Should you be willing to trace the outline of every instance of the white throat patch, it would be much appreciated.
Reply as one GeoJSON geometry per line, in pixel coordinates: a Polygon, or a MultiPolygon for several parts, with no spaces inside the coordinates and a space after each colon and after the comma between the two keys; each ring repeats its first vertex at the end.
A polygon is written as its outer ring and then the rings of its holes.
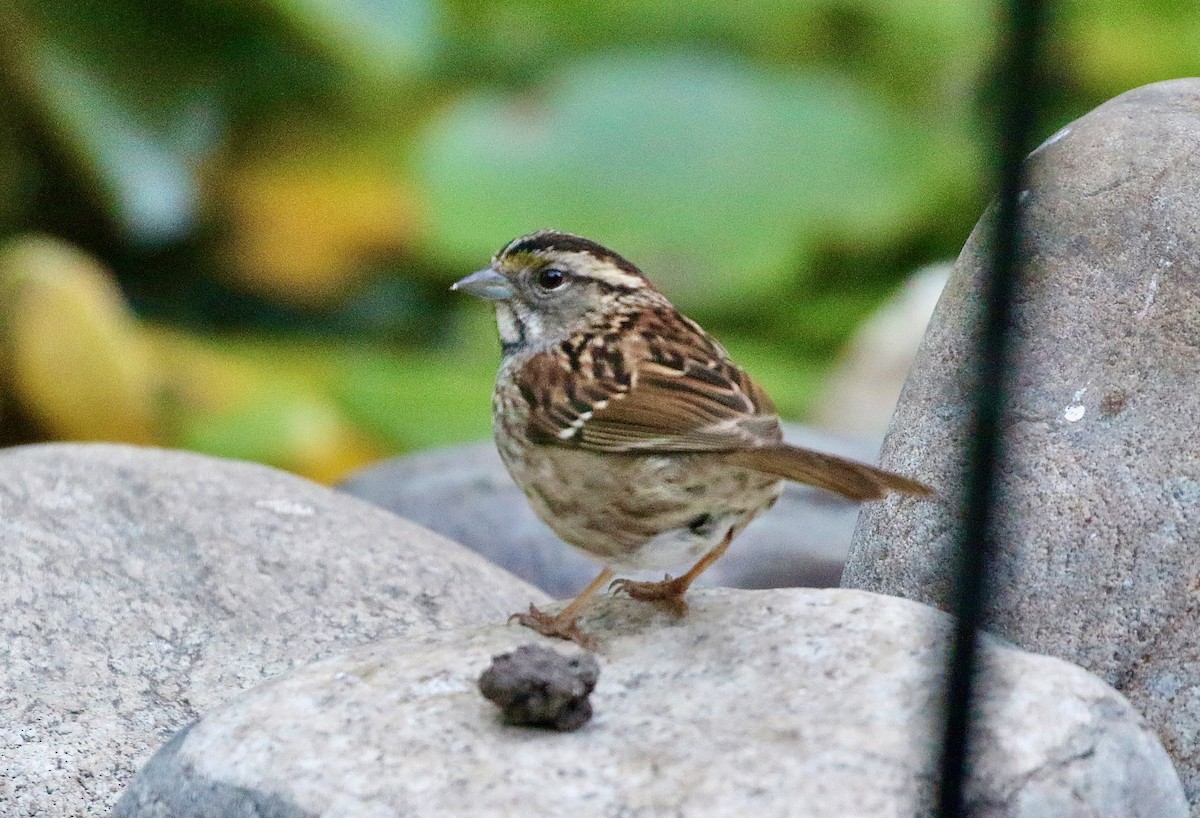
{"type": "Polygon", "coordinates": [[[495,302],[499,339],[505,347],[523,345],[525,341],[523,328],[518,322],[510,305],[502,300],[495,302]]]}
{"type": "Polygon", "coordinates": [[[538,342],[542,335],[543,329],[541,318],[533,311],[509,301],[497,301],[495,305],[499,337],[503,348],[509,354],[538,342]]]}

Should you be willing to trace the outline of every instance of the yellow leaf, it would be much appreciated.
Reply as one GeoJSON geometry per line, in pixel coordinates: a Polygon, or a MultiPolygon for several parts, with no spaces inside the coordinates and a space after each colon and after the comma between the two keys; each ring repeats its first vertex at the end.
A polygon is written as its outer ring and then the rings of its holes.
{"type": "Polygon", "coordinates": [[[297,356],[294,341],[195,335],[168,327],[149,325],[145,331],[163,376],[168,444],[220,456],[260,462],[297,473],[321,483],[333,483],[355,470],[386,456],[388,452],[366,433],[355,428],[326,394],[328,365],[316,344],[297,356]]]}
{"type": "Polygon", "coordinates": [[[137,322],[112,278],[95,260],[68,244],[51,237],[17,238],[0,249],[0,291],[4,294],[0,327],[8,354],[8,381],[25,413],[51,438],[70,440],[106,440],[145,444],[158,442],[156,415],[157,383],[137,322]]]}
{"type": "Polygon", "coordinates": [[[239,287],[277,301],[303,307],[335,304],[352,296],[373,259],[395,254],[412,243],[417,227],[414,193],[407,189],[398,172],[381,159],[343,149],[317,149],[310,146],[254,157],[242,165],[215,168],[209,199],[230,229],[226,268],[239,287]]]}

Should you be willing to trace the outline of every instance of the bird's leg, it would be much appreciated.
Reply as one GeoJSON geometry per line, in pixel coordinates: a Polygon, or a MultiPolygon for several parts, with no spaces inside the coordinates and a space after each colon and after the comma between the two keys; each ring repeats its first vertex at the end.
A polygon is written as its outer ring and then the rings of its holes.
{"type": "Polygon", "coordinates": [[[595,639],[579,630],[577,621],[596,592],[612,579],[614,572],[606,567],[586,588],[581,591],[567,607],[555,615],[547,614],[531,604],[527,613],[514,613],[509,619],[509,623],[515,620],[520,624],[534,630],[543,635],[573,641],[588,650],[595,650],[595,639]]]}
{"type": "Polygon", "coordinates": [[[612,582],[609,589],[616,593],[624,593],[637,600],[658,602],[678,616],[684,615],[689,607],[683,598],[690,585],[706,570],[724,554],[733,538],[735,532],[731,529],[719,545],[706,554],[684,574],[677,578],[666,577],[662,582],[647,582],[619,579],[612,582]]]}

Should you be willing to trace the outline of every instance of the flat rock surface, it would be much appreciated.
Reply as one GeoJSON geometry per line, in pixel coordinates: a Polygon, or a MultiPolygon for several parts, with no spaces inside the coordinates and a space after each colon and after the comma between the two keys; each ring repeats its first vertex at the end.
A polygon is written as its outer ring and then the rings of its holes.
{"type": "MultiPolygon", "coordinates": [[[[558,599],[574,596],[600,571],[599,563],[564,543],[532,512],[524,495],[509,476],[492,443],[488,441],[392,459],[356,474],[338,488],[410,519],[467,546],[558,599]]],[[[750,588],[789,587],[830,587],[838,583],[860,506],[838,496],[790,482],[776,506],[760,516],[739,536],[727,554],[699,579],[702,585],[750,588]]],[[[878,439],[843,437],[788,423],[784,433],[790,442],[873,463],[878,452],[878,439]]],[[[630,576],[658,580],[662,572],[652,572],[630,576]]]]}
{"type": "Polygon", "coordinates": [[[451,626],[499,621],[541,594],[452,542],[364,503],[270,468],[183,453],[109,445],[49,445],[0,450],[0,682],[0,814],[7,818],[106,815],[132,772],[177,729],[249,687],[318,658],[373,639],[451,626]]]}
{"type": "MultiPolygon", "coordinates": [[[[1150,85],[1117,97],[1053,135],[1030,157],[1023,205],[1027,267],[1015,306],[1013,333],[1018,357],[1013,394],[1003,420],[1009,455],[1001,473],[1000,554],[990,628],[1022,647],[1071,660],[1095,672],[1125,694],[1158,731],[1179,769],[1196,815],[1200,812],[1200,452],[1200,80],[1188,79],[1150,85]]],[[[925,480],[943,491],[947,504],[876,504],[862,514],[843,584],[945,605],[956,520],[949,504],[962,480],[973,359],[969,353],[987,241],[986,218],[968,241],[933,319],[885,442],[883,465],[925,480]]]]}
{"type": "MultiPolygon", "coordinates": [[[[693,593],[691,612],[682,620],[631,600],[606,598],[583,625],[603,641],[592,721],[573,734],[506,725],[475,684],[491,657],[536,639],[565,652],[578,648],[544,640],[517,626],[483,626],[416,635],[357,648],[266,684],[180,733],[145,767],[117,808],[116,818],[214,818],[225,815],[320,816],[570,815],[575,816],[904,816],[931,816],[933,732],[939,722],[940,678],[950,625],[948,617],[917,603],[855,591],[786,589],[767,591],[708,589],[693,593]]],[[[1187,812],[1180,785],[1161,746],[1124,699],[1091,674],[1059,660],[1030,654],[988,640],[984,652],[982,755],[969,789],[974,816],[1180,818],[1187,812]]]]}

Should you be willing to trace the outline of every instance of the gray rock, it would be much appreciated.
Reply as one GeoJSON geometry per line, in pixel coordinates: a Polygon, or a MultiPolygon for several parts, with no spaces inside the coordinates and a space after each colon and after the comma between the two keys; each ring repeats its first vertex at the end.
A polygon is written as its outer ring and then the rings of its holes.
{"type": "MultiPolygon", "coordinates": [[[[592,816],[906,816],[932,816],[933,762],[944,654],[952,623],[947,616],[913,602],[854,591],[789,589],[761,591],[710,589],[694,593],[690,614],[680,621],[647,604],[607,597],[583,624],[603,641],[603,671],[592,697],[595,717],[577,733],[555,733],[505,725],[474,684],[490,657],[532,639],[529,631],[514,625],[459,629],[380,642],[322,661],[257,689],[203,719],[161,750],[135,780],[115,812],[116,818],[217,818],[224,815],[335,816],[557,815],[592,816]]],[[[1187,814],[1180,784],[1160,744],[1121,695],[1078,667],[987,641],[984,651],[982,754],[969,788],[974,817],[1077,818],[1108,815],[1124,818],[1181,818],[1187,814]]]]}
{"type": "MultiPolygon", "coordinates": [[[[564,543],[534,515],[520,489],[512,481],[490,441],[393,459],[367,469],[348,479],[340,489],[412,520],[471,548],[504,568],[558,598],[573,596],[595,577],[601,565],[564,543]]],[[[699,585],[753,588],[802,586],[827,588],[838,583],[860,506],[812,487],[789,484],[776,506],[756,519],[736,541],[728,553],[700,578],[699,585]]],[[[845,438],[789,424],[784,433],[791,442],[874,463],[879,443],[868,439],[845,438]]],[[[661,579],[661,572],[634,575],[650,579],[661,579]]]]}
{"type": "Polygon", "coordinates": [[[365,503],[269,468],[183,453],[105,445],[52,445],[0,450],[0,714],[0,814],[6,818],[105,815],[132,774],[165,739],[191,720],[269,677],[368,640],[441,627],[501,621],[542,594],[451,542],[365,503]]]}
{"type": "Polygon", "coordinates": [[[923,268],[912,274],[900,289],[859,327],[841,354],[837,364],[824,384],[821,395],[808,419],[815,425],[839,434],[864,436],[870,439],[881,439],[886,431],[929,321],[952,267],[951,262],[941,262],[923,268]]]}
{"type": "MultiPolygon", "coordinates": [[[[1024,205],[1028,270],[1016,301],[1013,328],[1019,359],[1012,399],[1003,420],[1009,454],[1000,478],[1003,493],[991,628],[1024,648],[1065,658],[1093,671],[1124,693],[1158,731],[1179,768],[1195,814],[1200,816],[1200,617],[1197,550],[1200,539],[1200,195],[1200,80],[1186,79],[1146,86],[1116,98],[1061,130],[1031,155],[1024,205]]],[[[945,493],[945,504],[878,504],[863,513],[843,584],[945,605],[949,594],[956,489],[961,485],[972,361],[969,351],[988,229],[986,217],[967,243],[935,314],[885,443],[884,465],[927,481],[945,493]]]]}

